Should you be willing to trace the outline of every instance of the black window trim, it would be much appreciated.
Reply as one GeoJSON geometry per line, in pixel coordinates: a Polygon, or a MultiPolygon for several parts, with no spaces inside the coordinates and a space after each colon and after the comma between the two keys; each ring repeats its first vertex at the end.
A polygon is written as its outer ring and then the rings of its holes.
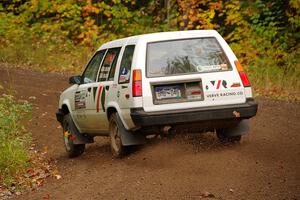
{"type": "Polygon", "coordinates": [[[96,82],[100,82],[99,79],[100,71],[102,67],[102,65],[106,56],[106,55],[108,51],[108,49],[103,49],[98,51],[106,50],[105,51],[103,58],[101,62],[97,73],[96,82]]]}
{"type": "MultiPolygon", "coordinates": [[[[117,46],[118,47],[107,48],[104,56],[101,63],[99,68],[97,77],[96,82],[103,82],[108,81],[109,76],[111,69],[111,67],[108,73],[108,78],[107,76],[106,80],[100,81],[99,78],[101,70],[103,66],[102,65],[104,61],[109,50],[114,49],[119,49],[118,56],[117,60],[119,58],[120,52],[122,48],[122,45],[121,47],[117,46]]],[[[116,62],[116,66],[117,68],[117,64],[116,62]]]]}
{"type": "MultiPolygon", "coordinates": [[[[124,50],[122,56],[119,70],[118,77],[118,84],[126,84],[130,83],[132,74],[132,61],[131,64],[131,68],[130,77],[128,81],[120,83],[120,76],[119,72],[120,74],[122,60],[126,49],[126,47],[130,46],[134,46],[133,56],[134,58],[136,44],[126,44],[128,45],[124,46],[124,50]]],[[[132,60],[133,62],[133,59],[132,60]]]]}

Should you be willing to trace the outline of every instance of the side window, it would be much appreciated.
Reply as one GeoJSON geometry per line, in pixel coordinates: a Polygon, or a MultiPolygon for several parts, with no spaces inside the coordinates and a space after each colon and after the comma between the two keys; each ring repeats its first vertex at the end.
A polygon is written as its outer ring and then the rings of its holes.
{"type": "Polygon", "coordinates": [[[96,80],[98,70],[105,53],[106,50],[100,50],[102,51],[98,51],[93,57],[88,64],[82,76],[84,78],[83,82],[85,83],[83,84],[95,82],[96,80]]]}
{"type": "Polygon", "coordinates": [[[101,67],[99,77],[99,81],[106,81],[107,79],[109,80],[113,80],[113,78],[116,66],[119,53],[121,48],[111,48],[113,49],[109,49],[105,57],[101,67]]]}
{"type": "Polygon", "coordinates": [[[126,45],[125,51],[124,51],[120,67],[119,76],[119,83],[129,83],[130,79],[131,69],[132,62],[135,46],[136,45],[128,45],[127,47],[126,45]]]}

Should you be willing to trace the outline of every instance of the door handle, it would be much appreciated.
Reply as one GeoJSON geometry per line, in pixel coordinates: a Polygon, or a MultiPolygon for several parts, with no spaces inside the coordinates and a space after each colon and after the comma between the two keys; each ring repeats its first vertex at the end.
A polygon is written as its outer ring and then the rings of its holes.
{"type": "Polygon", "coordinates": [[[109,86],[105,86],[105,88],[108,92],[109,89],[109,86]]]}
{"type": "Polygon", "coordinates": [[[121,88],[122,89],[128,88],[128,86],[124,85],[122,85],[121,88]]]}
{"type": "Polygon", "coordinates": [[[91,87],[89,87],[88,89],[87,87],[88,92],[91,92],[91,87]]]}

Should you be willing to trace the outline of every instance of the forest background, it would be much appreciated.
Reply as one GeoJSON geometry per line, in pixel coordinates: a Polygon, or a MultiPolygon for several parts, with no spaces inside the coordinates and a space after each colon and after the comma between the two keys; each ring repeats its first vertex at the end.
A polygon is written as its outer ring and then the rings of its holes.
{"type": "Polygon", "coordinates": [[[80,73],[91,55],[101,44],[111,40],[128,36],[153,32],[198,29],[216,29],[230,45],[247,71],[256,95],[268,96],[300,101],[300,65],[299,61],[300,53],[299,48],[300,32],[299,34],[300,20],[299,16],[300,10],[300,0],[231,0],[227,1],[205,0],[0,0],[0,62],[12,63],[24,68],[31,68],[49,72],[63,72],[80,73]]]}

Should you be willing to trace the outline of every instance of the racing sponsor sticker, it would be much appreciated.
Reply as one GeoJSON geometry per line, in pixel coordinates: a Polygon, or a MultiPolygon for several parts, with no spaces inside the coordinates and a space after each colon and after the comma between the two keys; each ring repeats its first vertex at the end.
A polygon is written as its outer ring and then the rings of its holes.
{"type": "Polygon", "coordinates": [[[86,108],[86,101],[85,103],[86,97],[86,91],[84,90],[80,91],[77,91],[75,94],[75,109],[81,109],[86,108]]]}
{"type": "Polygon", "coordinates": [[[206,94],[206,98],[217,98],[235,96],[240,96],[244,95],[244,92],[242,91],[228,91],[224,92],[219,92],[206,94]]]}
{"type": "Polygon", "coordinates": [[[226,90],[227,86],[227,81],[225,80],[211,80],[210,83],[210,85],[206,85],[206,88],[207,90],[211,88],[211,89],[215,89],[218,90],[223,88],[223,89],[225,88],[226,90]]]}
{"type": "Polygon", "coordinates": [[[240,87],[242,85],[240,83],[236,82],[237,83],[231,83],[233,84],[229,87],[233,88],[236,87],[240,87]]]}

